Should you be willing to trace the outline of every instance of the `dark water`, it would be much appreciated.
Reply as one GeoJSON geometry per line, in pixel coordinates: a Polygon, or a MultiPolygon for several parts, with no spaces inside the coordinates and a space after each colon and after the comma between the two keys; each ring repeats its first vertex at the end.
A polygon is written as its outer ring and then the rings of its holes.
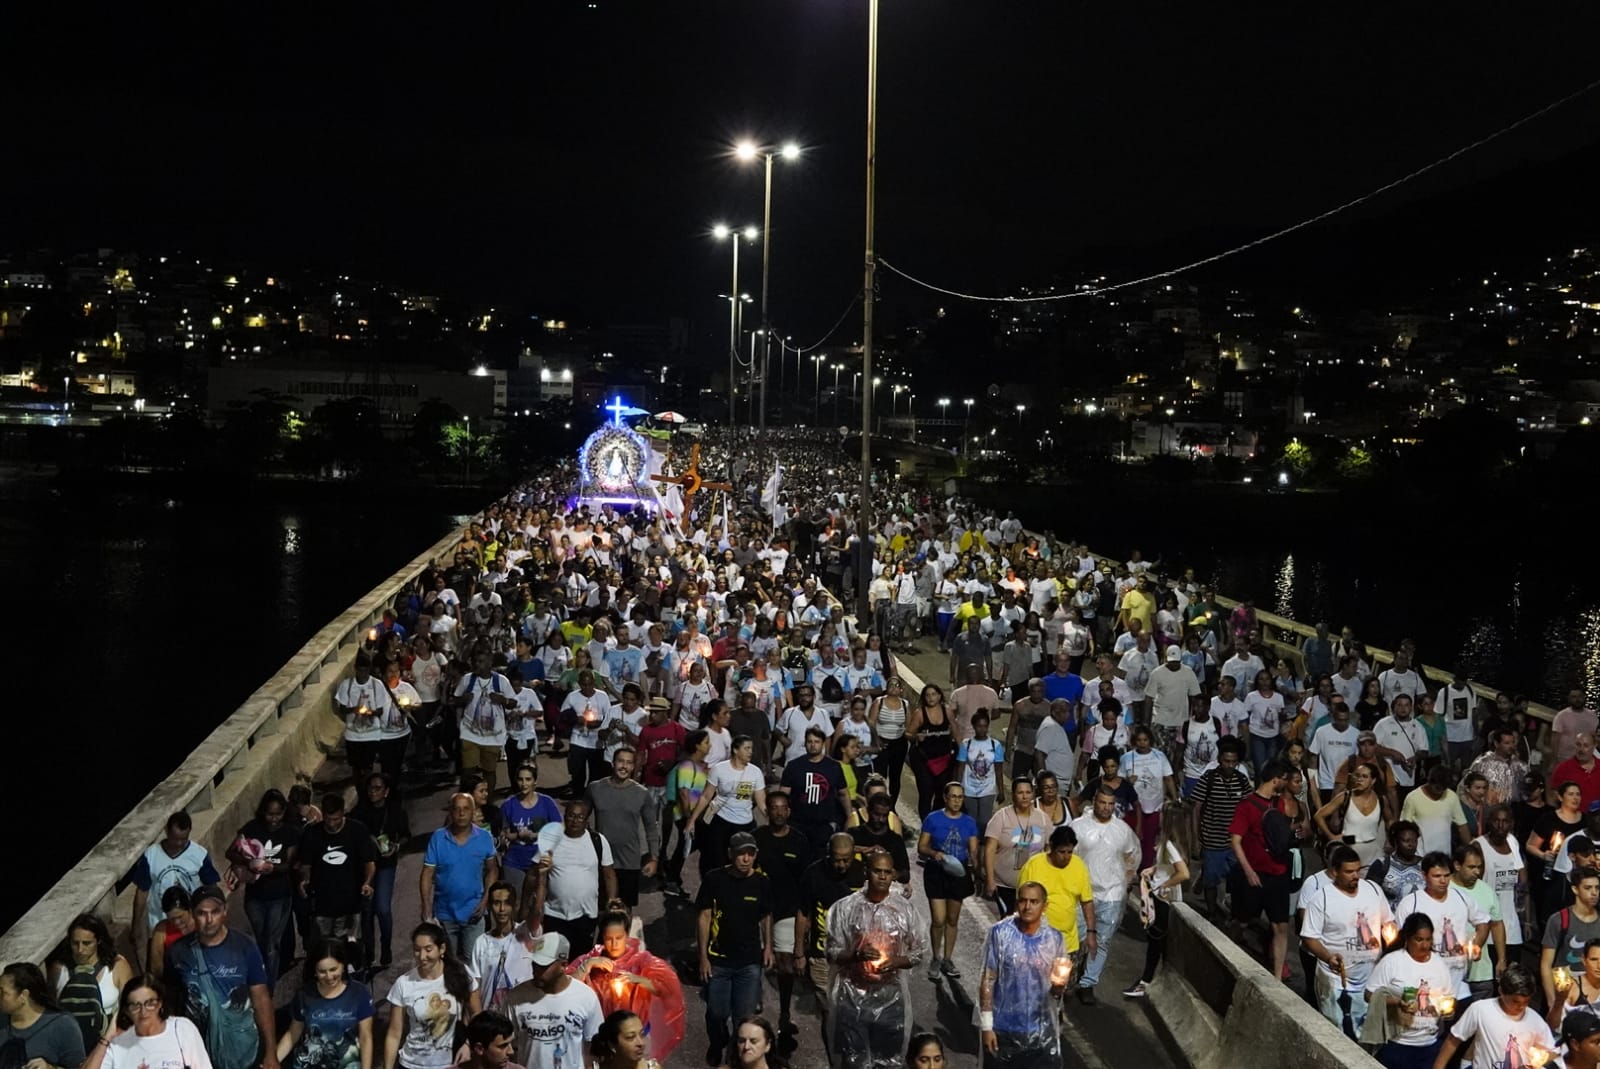
{"type": "MultiPolygon", "coordinates": [[[[1600,704],[1600,572],[1585,565],[1582,544],[1566,519],[1526,516],[1517,522],[1443,525],[1424,517],[1445,514],[1431,509],[1407,519],[1389,519],[1390,506],[1381,500],[1337,495],[1264,495],[1244,499],[1151,495],[1148,507],[1100,509],[1089,523],[1081,490],[1062,502],[1035,490],[1022,497],[1003,491],[991,499],[998,506],[1014,500],[1018,517],[1031,527],[1052,529],[1061,537],[1086,541],[1094,550],[1123,560],[1136,547],[1146,558],[1192,566],[1224,596],[1253,596],[1258,607],[1310,624],[1323,620],[1335,629],[1347,624],[1369,644],[1393,650],[1403,638],[1414,638],[1425,663],[1441,667],[1461,664],[1472,678],[1559,708],[1572,686],[1584,690],[1591,704],[1600,704]]],[[[1461,502],[1462,515],[1472,516],[1485,502],[1461,502]]]]}
{"type": "Polygon", "coordinates": [[[322,626],[443,535],[485,495],[472,493],[455,502],[425,488],[387,497],[307,484],[211,487],[59,488],[55,483],[0,471],[0,561],[9,580],[8,644],[13,666],[6,722],[6,800],[16,808],[6,823],[13,861],[0,892],[0,931],[9,926],[209,733],[322,626]]]}

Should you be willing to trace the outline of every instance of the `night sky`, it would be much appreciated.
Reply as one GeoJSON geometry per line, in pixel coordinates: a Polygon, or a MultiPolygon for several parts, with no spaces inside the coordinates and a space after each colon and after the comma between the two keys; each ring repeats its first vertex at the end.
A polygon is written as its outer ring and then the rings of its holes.
{"type": "MultiPolygon", "coordinates": [[[[827,328],[859,287],[867,0],[711,3],[533,0],[521,16],[474,16],[472,6],[436,5],[426,18],[392,5],[361,5],[360,14],[228,4],[151,13],[155,6],[28,5],[11,12],[0,45],[6,99],[0,172],[0,248],[181,247],[220,257],[370,273],[417,287],[622,323],[682,314],[716,322],[729,256],[704,234],[712,221],[760,222],[760,174],[726,159],[725,146],[742,135],[800,139],[807,155],[775,176],[773,317],[799,340],[827,328]]],[[[1543,5],[1537,18],[1508,6],[1324,6],[1313,12],[1274,6],[883,0],[881,26],[879,252],[902,267],[949,286],[986,292],[1083,265],[1142,274],[1297,220],[1375,187],[1551,101],[1597,77],[1595,5],[1543,5]]],[[[1600,142],[1599,91],[1361,212],[1369,225],[1515,173],[1538,185],[1600,142]]],[[[1529,204],[1478,198],[1450,233],[1515,226],[1529,204]]],[[[1594,202],[1563,187],[1537,206],[1544,221],[1593,230],[1594,202]]],[[[1316,236],[1271,251],[1273,268],[1321,257],[1316,236]]],[[[884,280],[885,300],[908,297],[906,284],[884,280]]]]}

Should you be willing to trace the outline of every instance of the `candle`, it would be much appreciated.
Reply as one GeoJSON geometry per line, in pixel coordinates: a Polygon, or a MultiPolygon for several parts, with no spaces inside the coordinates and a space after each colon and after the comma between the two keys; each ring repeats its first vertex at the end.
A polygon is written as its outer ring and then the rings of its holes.
{"type": "Polygon", "coordinates": [[[1072,961],[1070,957],[1059,957],[1055,959],[1051,973],[1051,980],[1053,985],[1058,986],[1065,985],[1070,978],[1072,970],[1072,961]]]}
{"type": "Polygon", "coordinates": [[[1553,854],[1557,852],[1560,848],[1564,839],[1563,833],[1557,830],[1550,838],[1547,848],[1549,852],[1553,854]]]}
{"type": "Polygon", "coordinates": [[[626,985],[625,981],[621,977],[617,977],[611,980],[612,989],[615,996],[620,997],[624,994],[626,985]]]}
{"type": "Polygon", "coordinates": [[[1573,980],[1570,969],[1564,966],[1553,968],[1552,977],[1554,986],[1559,989],[1565,989],[1571,987],[1573,980]]]}
{"type": "Polygon", "coordinates": [[[1454,1012],[1455,1008],[1455,997],[1448,995],[1436,996],[1433,1001],[1438,1013],[1439,1017],[1443,1018],[1451,1016],[1454,1012]]]}
{"type": "Polygon", "coordinates": [[[1398,927],[1394,922],[1390,921],[1383,925],[1381,931],[1382,942],[1386,946],[1392,945],[1398,937],[1398,927]]]}
{"type": "Polygon", "coordinates": [[[1527,1049],[1527,1060],[1529,1065],[1537,1069],[1548,1063],[1555,1052],[1535,1043],[1527,1049]]]}
{"type": "Polygon", "coordinates": [[[371,628],[368,633],[368,640],[372,642],[376,642],[378,635],[378,630],[375,628],[371,628]]]}

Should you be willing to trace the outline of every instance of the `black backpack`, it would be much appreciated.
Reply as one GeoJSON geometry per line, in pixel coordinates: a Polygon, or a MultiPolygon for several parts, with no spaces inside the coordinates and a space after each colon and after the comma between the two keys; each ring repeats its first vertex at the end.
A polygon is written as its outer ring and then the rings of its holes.
{"type": "Polygon", "coordinates": [[[1292,827],[1288,817],[1276,807],[1264,801],[1259,794],[1252,792],[1250,800],[1262,813],[1262,830],[1264,842],[1269,855],[1275,860],[1286,864],[1290,861],[1293,850],[1294,838],[1292,827]]]}
{"type": "Polygon", "coordinates": [[[844,697],[843,686],[834,674],[829,673],[823,676],[820,688],[821,697],[824,702],[835,703],[842,701],[844,697]]]}
{"type": "Polygon", "coordinates": [[[98,977],[101,967],[97,962],[94,966],[74,967],[58,996],[59,1008],[75,1020],[81,1030],[86,1050],[91,1050],[104,1034],[109,1020],[103,1005],[98,977]]]}

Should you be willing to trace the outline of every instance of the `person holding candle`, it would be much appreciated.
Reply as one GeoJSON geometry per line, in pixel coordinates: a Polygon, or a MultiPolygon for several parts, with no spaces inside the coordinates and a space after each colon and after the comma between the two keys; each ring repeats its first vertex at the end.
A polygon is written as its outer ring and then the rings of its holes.
{"type": "Polygon", "coordinates": [[[1388,1069],[1431,1069],[1438,1048],[1442,1024],[1452,1016],[1456,1006],[1455,983],[1450,967],[1433,951],[1438,937],[1429,914],[1416,911],[1405,920],[1373,969],[1364,989],[1369,1009],[1387,1013],[1389,1020],[1388,1041],[1376,1051],[1377,1060],[1388,1069]]]}
{"type": "Polygon", "coordinates": [[[1061,932],[1044,921],[1048,892],[1041,883],[1026,880],[1017,890],[1016,911],[993,925],[986,936],[979,988],[979,1016],[980,1038],[987,1066],[1005,1069],[1061,1064],[1062,1053],[1057,1021],[1057,1005],[1071,978],[1072,960],[1061,932]]]}
{"type": "Polygon", "coordinates": [[[890,892],[896,877],[895,861],[886,850],[873,850],[865,857],[866,887],[833,903],[825,921],[827,958],[834,967],[828,1013],[832,1033],[828,1046],[843,1069],[894,1069],[909,1038],[911,1024],[909,974],[924,956],[923,923],[907,897],[890,892]]]}
{"type": "Polygon", "coordinates": [[[598,997],[608,1022],[623,1013],[649,1023],[641,1026],[645,1043],[640,1053],[664,1063],[683,1040],[685,1009],[682,987],[672,964],[647,952],[638,939],[630,937],[628,914],[615,909],[601,918],[601,942],[595,949],[574,960],[567,973],[590,987],[598,997]]]}
{"type": "Polygon", "coordinates": [[[374,676],[371,655],[363,651],[355,657],[352,677],[341,681],[335,693],[335,701],[339,714],[345,720],[344,739],[348,759],[358,781],[370,773],[379,758],[380,747],[384,734],[383,726],[392,712],[392,703],[382,682],[374,676]]]}
{"type": "Polygon", "coordinates": [[[1575,870],[1572,874],[1573,904],[1554,915],[1546,922],[1540,956],[1540,974],[1548,1006],[1556,1003],[1555,968],[1564,967],[1569,974],[1583,970],[1584,949],[1590,941],[1600,936],[1600,875],[1591,870],[1575,870]]]}
{"type": "Polygon", "coordinates": [[[1489,1067],[1511,1065],[1539,1066],[1548,1059],[1555,1046],[1555,1040],[1546,1022],[1527,1008],[1539,985],[1528,971],[1513,962],[1503,972],[1498,999],[1474,1001],[1461,1015],[1444,1039],[1433,1060],[1433,1069],[1447,1069],[1462,1044],[1470,1044],[1467,1059],[1474,1066],[1489,1067]]]}
{"type": "Polygon", "coordinates": [[[1402,926],[1416,913],[1427,914],[1435,936],[1434,949],[1436,955],[1449,967],[1453,979],[1452,994],[1464,1001],[1472,996],[1467,984],[1470,964],[1479,958],[1490,932],[1492,918],[1475,897],[1452,885],[1452,859],[1441,851],[1425,855],[1421,863],[1425,882],[1423,887],[1402,897],[1395,905],[1395,917],[1402,926]]]}
{"type": "Polygon", "coordinates": [[[1304,946],[1319,962],[1316,986],[1319,1010],[1335,1025],[1345,1027],[1352,1038],[1359,1034],[1367,1008],[1362,992],[1383,945],[1379,937],[1384,925],[1391,922],[1389,905],[1380,888],[1361,877],[1361,857],[1348,844],[1333,846],[1328,859],[1332,879],[1318,887],[1318,892],[1302,903],[1306,912],[1300,931],[1304,946]]]}
{"type": "Polygon", "coordinates": [[[1533,829],[1525,838],[1525,857],[1537,921],[1542,924],[1551,915],[1570,903],[1568,881],[1555,879],[1554,866],[1563,843],[1584,830],[1583,791],[1575,781],[1560,781],[1555,790],[1558,806],[1548,807],[1536,819],[1533,829]]]}
{"type": "Polygon", "coordinates": [[[1570,1010],[1581,1010],[1600,1019],[1600,939],[1591,939],[1584,944],[1581,970],[1574,971],[1562,966],[1552,970],[1553,985],[1556,996],[1547,1014],[1547,1021],[1553,1029],[1559,1029],[1570,1010]]]}

